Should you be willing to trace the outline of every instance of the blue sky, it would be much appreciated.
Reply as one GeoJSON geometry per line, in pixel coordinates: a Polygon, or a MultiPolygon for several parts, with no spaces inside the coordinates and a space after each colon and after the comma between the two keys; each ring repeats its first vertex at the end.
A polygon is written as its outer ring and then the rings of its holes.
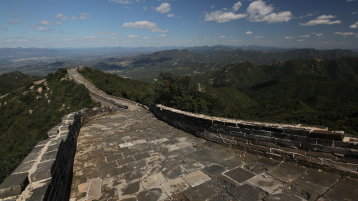
{"type": "Polygon", "coordinates": [[[166,46],[236,45],[235,46],[251,45],[285,47],[308,47],[329,49],[336,48],[358,48],[358,0],[212,0],[55,0],[0,0],[0,47],[44,47],[51,48],[74,47],[96,47],[119,46],[129,47],[148,46],[156,47],[166,46]]]}

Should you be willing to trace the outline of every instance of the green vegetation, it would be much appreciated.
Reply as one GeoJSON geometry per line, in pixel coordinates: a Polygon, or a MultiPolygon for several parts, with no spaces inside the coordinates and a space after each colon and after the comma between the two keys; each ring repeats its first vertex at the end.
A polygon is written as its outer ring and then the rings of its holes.
{"type": "Polygon", "coordinates": [[[242,62],[234,64],[230,64],[219,70],[192,76],[176,76],[165,73],[160,75],[153,84],[149,84],[122,78],[113,75],[105,74],[99,71],[87,68],[82,72],[98,87],[107,92],[141,102],[145,104],[158,103],[183,110],[194,112],[226,117],[272,122],[293,123],[300,123],[327,126],[331,129],[343,130],[347,133],[358,135],[358,58],[341,58],[333,60],[305,59],[296,59],[285,62],[280,62],[270,65],[257,65],[247,62],[242,62]],[[132,91],[136,91],[138,95],[125,95],[132,91]],[[98,80],[105,80],[100,83],[98,80]]]}
{"type": "Polygon", "coordinates": [[[38,141],[46,139],[48,130],[60,122],[62,117],[66,114],[87,107],[92,107],[96,105],[91,99],[87,91],[84,86],[75,84],[75,83],[66,79],[66,70],[61,68],[58,72],[48,75],[45,82],[35,85],[29,84],[25,87],[20,89],[14,90],[7,96],[0,99],[0,182],[18,166],[24,158],[32,149],[38,141]]]}
{"type": "Polygon", "coordinates": [[[100,89],[109,94],[119,97],[125,98],[139,102],[147,105],[153,103],[153,85],[139,81],[120,77],[116,75],[89,68],[86,68],[80,71],[82,75],[100,89]]]}
{"type": "Polygon", "coordinates": [[[17,71],[13,72],[0,75],[0,96],[6,94],[15,89],[23,87],[27,85],[33,81],[34,79],[32,77],[17,71]]]}

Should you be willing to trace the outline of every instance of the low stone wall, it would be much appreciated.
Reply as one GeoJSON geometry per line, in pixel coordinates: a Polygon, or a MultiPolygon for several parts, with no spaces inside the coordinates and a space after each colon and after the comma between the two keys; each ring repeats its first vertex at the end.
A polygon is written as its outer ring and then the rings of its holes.
{"type": "Polygon", "coordinates": [[[336,171],[353,176],[358,176],[358,139],[352,136],[344,134],[342,131],[329,131],[328,128],[298,124],[296,125],[280,124],[276,124],[220,118],[186,112],[160,105],[157,105],[150,108],[155,116],[173,126],[193,134],[199,137],[222,144],[224,144],[267,156],[274,158],[293,160],[305,165],[313,166],[331,171],[336,171]]]}
{"type": "Polygon", "coordinates": [[[19,200],[36,201],[45,200],[54,201],[69,200],[72,180],[73,163],[76,150],[77,138],[81,125],[92,118],[102,114],[112,112],[119,109],[113,108],[94,108],[92,109],[83,109],[79,112],[72,113],[64,116],[61,123],[53,128],[48,133],[48,139],[38,143],[23,161],[10,176],[6,178],[4,182],[0,186],[0,200],[19,200]]]}

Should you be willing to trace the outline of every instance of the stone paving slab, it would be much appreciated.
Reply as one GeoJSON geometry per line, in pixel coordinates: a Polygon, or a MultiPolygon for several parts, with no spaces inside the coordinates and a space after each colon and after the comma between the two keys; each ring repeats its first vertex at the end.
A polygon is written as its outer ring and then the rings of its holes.
{"type": "Polygon", "coordinates": [[[143,109],[123,111],[95,119],[83,126],[79,134],[74,166],[71,200],[86,200],[86,196],[92,195],[91,199],[98,200],[153,201],[161,200],[166,201],[221,201],[280,200],[284,201],[307,200],[333,201],[340,200],[358,200],[357,191],[352,190],[358,186],[357,180],[315,169],[303,167],[287,161],[277,161],[203,140],[185,132],[178,130],[158,120],[149,112],[143,109]],[[93,183],[95,177],[97,182],[93,183]]]}

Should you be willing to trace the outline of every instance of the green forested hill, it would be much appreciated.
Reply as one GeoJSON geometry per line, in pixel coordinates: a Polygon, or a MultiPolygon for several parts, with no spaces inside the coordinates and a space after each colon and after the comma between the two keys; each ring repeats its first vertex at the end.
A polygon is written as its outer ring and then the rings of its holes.
{"type": "Polygon", "coordinates": [[[86,68],[79,71],[85,78],[91,82],[96,86],[108,94],[129,99],[145,104],[149,104],[153,102],[153,86],[151,83],[147,83],[131,79],[123,78],[119,76],[112,74],[103,72],[95,69],[90,68],[86,68]]]}
{"type": "Polygon", "coordinates": [[[34,78],[32,77],[17,71],[13,72],[0,75],[0,96],[5,94],[15,89],[26,86],[34,80],[34,78]]]}
{"type": "Polygon", "coordinates": [[[358,58],[349,57],[329,60],[309,59],[295,59],[284,62],[279,62],[269,65],[258,65],[247,62],[243,62],[227,65],[219,70],[191,76],[175,76],[168,74],[161,74],[153,84],[144,83],[133,85],[124,82],[117,76],[110,76],[99,71],[86,68],[83,73],[100,88],[106,90],[111,89],[111,94],[123,96],[119,89],[127,88],[125,94],[131,91],[136,91],[139,95],[126,97],[138,101],[137,96],[149,98],[142,103],[158,103],[184,110],[212,115],[253,120],[288,123],[300,123],[327,126],[333,129],[345,131],[352,134],[358,134],[358,58]],[[101,84],[95,80],[99,77],[106,81],[101,84]]]}
{"type": "Polygon", "coordinates": [[[315,124],[328,126],[333,129],[340,129],[351,133],[358,134],[358,58],[341,58],[334,60],[326,60],[308,59],[310,60],[296,59],[269,65],[263,65],[259,66],[248,63],[242,63],[229,65],[220,70],[213,73],[206,77],[207,83],[213,80],[212,86],[216,88],[221,87],[233,88],[243,93],[252,99],[256,104],[235,114],[239,118],[269,121],[315,124]]]}
{"type": "Polygon", "coordinates": [[[92,107],[97,104],[92,102],[87,90],[82,85],[78,85],[73,82],[66,79],[67,71],[63,69],[47,76],[45,81],[36,85],[30,84],[23,88],[12,90],[9,95],[0,99],[0,182],[17,167],[17,166],[32,149],[37,142],[47,138],[47,131],[61,121],[61,118],[66,114],[87,107],[92,107]]]}

